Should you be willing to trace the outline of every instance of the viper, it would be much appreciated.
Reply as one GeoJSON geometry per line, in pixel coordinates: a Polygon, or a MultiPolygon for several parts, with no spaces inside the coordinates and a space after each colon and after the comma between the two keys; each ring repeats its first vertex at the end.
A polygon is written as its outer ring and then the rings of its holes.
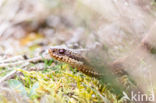
{"type": "MultiPolygon", "coordinates": [[[[103,74],[97,71],[96,70],[96,69],[89,64],[85,57],[81,55],[82,54],[78,52],[71,49],[58,47],[52,47],[54,48],[50,48],[48,51],[51,57],[57,60],[57,61],[64,62],[71,65],[73,67],[77,68],[78,70],[79,71],[80,71],[85,74],[92,77],[99,77],[103,76],[103,74]]],[[[120,67],[121,67],[121,66],[117,64],[114,64],[109,67],[113,68],[113,72],[115,72],[112,74],[119,75],[124,75],[128,74],[123,70],[118,68],[120,67]]]]}
{"type": "Polygon", "coordinates": [[[94,67],[91,67],[85,58],[78,53],[72,50],[63,48],[50,48],[49,51],[50,56],[55,59],[59,61],[64,62],[71,65],[73,67],[77,68],[78,70],[79,71],[80,71],[85,74],[93,77],[98,77],[102,76],[102,74],[97,72],[98,71],[94,71],[96,70],[92,68],[94,67]]]}

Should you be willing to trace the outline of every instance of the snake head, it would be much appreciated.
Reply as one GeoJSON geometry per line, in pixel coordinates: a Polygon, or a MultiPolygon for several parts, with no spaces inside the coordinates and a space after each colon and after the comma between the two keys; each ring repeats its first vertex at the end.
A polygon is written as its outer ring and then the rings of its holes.
{"type": "Polygon", "coordinates": [[[67,52],[66,49],[62,48],[50,48],[48,51],[51,57],[57,60],[61,61],[61,59],[62,59],[66,56],[67,52]]]}
{"type": "Polygon", "coordinates": [[[48,50],[51,57],[59,61],[69,63],[67,64],[76,65],[82,64],[84,59],[78,54],[75,52],[69,49],[63,48],[59,48],[61,47],[57,48],[51,48],[48,50]]]}

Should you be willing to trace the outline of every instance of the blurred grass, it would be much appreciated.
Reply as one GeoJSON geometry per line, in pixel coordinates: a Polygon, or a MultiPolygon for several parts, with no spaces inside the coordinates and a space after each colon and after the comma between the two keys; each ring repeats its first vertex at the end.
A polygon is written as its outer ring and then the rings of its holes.
{"type": "MultiPolygon", "coordinates": [[[[29,97],[30,101],[34,103],[40,103],[38,102],[43,101],[46,103],[101,103],[105,101],[105,99],[109,101],[111,102],[109,103],[122,103],[122,98],[119,102],[116,95],[110,92],[106,85],[100,85],[99,81],[94,78],[90,77],[87,76],[73,69],[68,65],[63,63],[64,64],[60,63],[59,64],[53,65],[50,69],[46,69],[42,71],[28,71],[21,69],[17,69],[17,71],[21,71],[22,75],[18,76],[14,79],[9,80],[9,86],[15,89],[20,93],[25,95],[25,96],[29,97]]],[[[51,62],[45,62],[45,66],[48,67],[50,66],[49,63],[51,64],[55,62],[49,61],[51,62]]],[[[6,100],[4,96],[3,98],[5,99],[1,99],[3,103],[8,100],[6,100]]]]}

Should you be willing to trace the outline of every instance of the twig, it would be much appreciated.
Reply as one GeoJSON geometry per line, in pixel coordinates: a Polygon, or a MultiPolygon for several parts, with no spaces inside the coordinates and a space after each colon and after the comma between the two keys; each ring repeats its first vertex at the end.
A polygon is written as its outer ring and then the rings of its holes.
{"type": "Polygon", "coordinates": [[[7,74],[7,75],[0,79],[0,84],[3,84],[1,83],[11,78],[15,75],[17,71],[15,70],[13,70],[13,71],[7,74]]]}
{"type": "Polygon", "coordinates": [[[46,53],[42,56],[39,56],[25,60],[23,60],[25,59],[21,60],[22,58],[22,56],[13,57],[13,58],[5,60],[6,61],[1,61],[3,62],[1,65],[0,63],[0,68],[11,66],[16,66],[22,64],[26,62],[33,63],[35,63],[39,61],[44,61],[44,59],[49,60],[51,59],[48,53],[46,53]],[[13,63],[11,61],[15,61],[17,59],[19,58],[21,61],[14,62],[13,63]],[[11,62],[11,63],[5,63],[6,62],[11,62]]]}
{"type": "Polygon", "coordinates": [[[6,63],[0,64],[0,68],[1,68],[9,66],[16,66],[21,64],[25,62],[26,61],[18,61],[14,63],[6,63]]]}
{"type": "MultiPolygon", "coordinates": [[[[16,66],[17,65],[23,64],[22,66],[20,66],[19,68],[22,68],[30,64],[30,63],[34,63],[35,62],[43,60],[43,57],[42,56],[35,57],[27,60],[19,61],[14,63],[4,63],[4,64],[0,64],[0,67],[6,67],[6,66],[16,66]],[[23,63],[24,63],[24,64],[23,63]]],[[[11,71],[10,73],[7,74],[7,75],[0,79],[0,85],[3,81],[5,81],[11,78],[14,77],[17,72],[16,70],[11,71]]],[[[48,54],[44,54],[44,59],[48,59],[49,60],[51,59],[50,56],[48,54]]],[[[27,68],[26,68],[27,69],[27,68]]]]}
{"type": "MultiPolygon", "coordinates": [[[[14,70],[12,71],[2,78],[0,80],[0,84],[5,81],[11,79],[9,78],[13,78],[17,72],[18,71],[14,70]]],[[[29,64],[27,61],[25,64],[18,68],[22,68],[29,64]]]]}
{"type": "Polygon", "coordinates": [[[23,56],[14,56],[16,57],[9,58],[2,61],[0,61],[0,64],[8,62],[12,62],[18,60],[22,60],[23,58],[23,56]]]}

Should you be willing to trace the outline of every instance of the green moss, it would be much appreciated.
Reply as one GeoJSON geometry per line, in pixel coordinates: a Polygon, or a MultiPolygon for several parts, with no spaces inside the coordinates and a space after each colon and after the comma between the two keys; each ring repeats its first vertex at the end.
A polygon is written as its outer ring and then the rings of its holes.
{"type": "MultiPolygon", "coordinates": [[[[16,69],[19,71],[24,75],[17,78],[22,82],[26,89],[28,95],[32,101],[37,103],[38,102],[41,100],[46,100],[46,102],[51,101],[50,103],[54,103],[52,102],[59,103],[74,103],[72,102],[79,103],[99,103],[109,101],[115,103],[117,103],[118,102],[117,97],[116,95],[110,92],[106,85],[101,86],[99,82],[97,79],[90,77],[87,76],[79,72],[76,72],[76,70],[71,68],[69,65],[65,64],[58,64],[53,66],[49,69],[41,71],[28,71],[20,69],[16,69]]],[[[49,66],[49,65],[46,61],[46,65],[49,66]]]]}

